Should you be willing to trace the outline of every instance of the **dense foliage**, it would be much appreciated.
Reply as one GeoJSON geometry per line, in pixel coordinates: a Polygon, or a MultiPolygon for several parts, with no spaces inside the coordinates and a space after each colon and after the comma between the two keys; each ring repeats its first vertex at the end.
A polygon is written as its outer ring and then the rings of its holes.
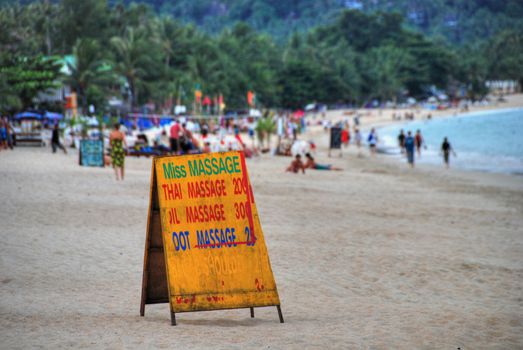
{"type": "MultiPolygon", "coordinates": [[[[255,91],[257,100],[262,106],[295,108],[314,101],[331,104],[339,102],[361,104],[374,99],[383,101],[426,96],[436,87],[452,95],[465,90],[472,99],[485,94],[485,79],[516,79],[523,83],[523,29],[499,31],[487,40],[452,47],[446,40],[430,37],[411,29],[401,14],[373,12],[373,8],[361,8],[370,12],[347,10],[340,13],[329,11],[338,1],[237,1],[217,2],[231,18],[245,19],[251,24],[239,23],[230,28],[218,23],[211,34],[169,17],[158,16],[153,9],[143,4],[109,6],[106,0],[62,0],[58,2],[39,2],[0,7],[0,96],[0,108],[10,111],[30,107],[35,94],[34,87],[45,89],[59,78],[76,90],[79,96],[79,106],[85,108],[90,104],[96,105],[98,110],[105,108],[109,97],[123,98],[136,108],[146,103],[153,103],[160,109],[176,99],[189,106],[193,103],[195,85],[199,86],[205,95],[214,96],[223,95],[228,108],[246,108],[246,91],[255,91]],[[302,27],[323,22],[323,15],[330,17],[328,24],[319,25],[307,31],[295,32],[283,43],[255,29],[264,30],[263,25],[276,29],[279,24],[275,21],[288,15],[289,9],[295,9],[296,18],[316,18],[302,27]],[[67,63],[68,74],[60,75],[55,67],[50,67],[53,56],[73,55],[75,59],[67,63]],[[31,83],[14,81],[13,74],[18,69],[27,69],[31,83]],[[251,16],[262,16],[258,23],[251,20],[251,16]],[[35,74],[35,67],[40,67],[44,75],[35,74]],[[31,85],[33,90],[19,88],[31,85]]],[[[208,1],[193,1],[185,8],[180,1],[170,5],[172,11],[191,11],[200,3],[202,13],[207,14],[208,1]]],[[[425,1],[398,1],[394,4],[419,4],[418,9],[430,10],[425,1]]],[[[484,0],[484,8],[499,11],[507,9],[484,0]]],[[[168,2],[156,1],[153,5],[162,9],[168,2]]],[[[460,8],[466,1],[455,0],[455,7],[460,8]]],[[[432,1],[434,7],[438,6],[449,1],[432,1]]],[[[520,6],[516,3],[511,8],[516,14],[520,6]]],[[[193,13],[178,17],[191,18],[193,13]]],[[[354,6],[359,1],[346,1],[354,6]]],[[[224,19],[214,15],[216,21],[224,19]]],[[[467,2],[477,5],[480,1],[467,2]]]]}
{"type": "Polygon", "coordinates": [[[0,60],[0,109],[18,108],[31,105],[33,98],[40,92],[57,87],[56,79],[58,75],[60,67],[54,57],[44,57],[40,55],[32,57],[15,56],[1,55],[0,60]]]}
{"type": "MultiPolygon", "coordinates": [[[[349,0],[189,0],[108,0],[111,7],[121,3],[128,5],[133,2],[147,4],[159,14],[168,15],[185,23],[195,23],[207,33],[217,33],[239,22],[245,22],[256,30],[268,33],[279,42],[283,42],[289,35],[296,31],[305,32],[312,27],[329,23],[345,9],[357,9],[369,14],[377,12],[398,12],[405,18],[408,26],[432,37],[442,37],[452,43],[462,44],[488,38],[503,30],[523,27],[523,2],[518,0],[349,0]]],[[[0,0],[0,5],[20,2],[27,4],[38,0],[0,0]]],[[[84,21],[96,21],[98,17],[90,17],[91,12],[86,11],[84,21]]]]}

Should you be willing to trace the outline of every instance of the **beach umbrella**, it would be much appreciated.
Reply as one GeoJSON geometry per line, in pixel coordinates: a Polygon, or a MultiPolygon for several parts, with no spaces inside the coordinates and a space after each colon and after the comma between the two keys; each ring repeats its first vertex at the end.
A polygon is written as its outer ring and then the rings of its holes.
{"type": "Polygon", "coordinates": [[[15,115],[15,119],[35,119],[39,120],[42,119],[42,115],[37,113],[29,112],[23,112],[15,115]]]}
{"type": "Polygon", "coordinates": [[[262,117],[262,112],[257,109],[250,109],[249,112],[249,117],[252,117],[257,118],[262,117]]]}
{"type": "Polygon", "coordinates": [[[61,120],[63,117],[63,115],[58,113],[50,112],[46,112],[44,115],[44,119],[46,119],[56,121],[61,120]]]}
{"type": "Polygon", "coordinates": [[[296,154],[304,155],[309,152],[310,152],[311,148],[309,143],[303,140],[297,140],[292,144],[291,149],[291,154],[294,156],[298,155],[296,154]]]}
{"type": "Polygon", "coordinates": [[[249,90],[247,93],[247,101],[249,106],[255,106],[255,94],[254,92],[249,90]]]}
{"type": "Polygon", "coordinates": [[[307,111],[311,111],[315,109],[316,107],[317,106],[313,103],[311,104],[309,104],[305,106],[305,110],[307,111]]]}

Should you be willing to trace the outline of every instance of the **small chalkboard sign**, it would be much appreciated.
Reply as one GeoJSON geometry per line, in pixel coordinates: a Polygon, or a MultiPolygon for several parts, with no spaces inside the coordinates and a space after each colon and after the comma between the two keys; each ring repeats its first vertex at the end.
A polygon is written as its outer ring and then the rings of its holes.
{"type": "Polygon", "coordinates": [[[93,166],[104,167],[104,149],[102,140],[81,140],[80,143],[79,164],[83,166],[93,166]]]}
{"type": "Polygon", "coordinates": [[[341,144],[342,144],[341,140],[342,128],[340,127],[332,127],[330,130],[330,149],[341,149],[341,144]]]}

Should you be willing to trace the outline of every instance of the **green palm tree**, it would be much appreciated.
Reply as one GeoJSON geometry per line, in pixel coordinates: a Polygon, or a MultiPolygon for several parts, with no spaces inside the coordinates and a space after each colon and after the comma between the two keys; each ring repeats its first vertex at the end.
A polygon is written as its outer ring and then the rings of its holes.
{"type": "Polygon", "coordinates": [[[110,40],[111,44],[115,51],[114,64],[114,68],[115,72],[125,78],[128,84],[131,95],[131,104],[134,108],[138,101],[139,95],[144,87],[144,83],[143,79],[146,77],[148,68],[150,68],[151,59],[148,54],[148,45],[145,36],[145,31],[140,29],[136,30],[130,26],[123,37],[114,37],[110,40]]]}
{"type": "Polygon", "coordinates": [[[2,74],[0,74],[0,113],[6,113],[10,111],[17,110],[22,108],[22,102],[16,92],[14,92],[12,87],[2,74]]]}
{"type": "Polygon", "coordinates": [[[259,119],[256,126],[256,130],[259,142],[261,148],[263,148],[265,139],[267,139],[268,147],[270,147],[271,143],[271,136],[276,130],[276,123],[271,117],[267,116],[259,119]]]}
{"type": "Polygon", "coordinates": [[[72,62],[67,62],[67,66],[70,72],[63,80],[76,90],[84,113],[87,109],[88,102],[87,99],[87,89],[91,86],[96,85],[101,86],[107,83],[108,78],[107,74],[108,72],[106,63],[103,58],[100,46],[96,40],[90,39],[78,39],[73,49],[73,58],[72,62]]]}
{"type": "Polygon", "coordinates": [[[160,48],[163,55],[165,68],[168,69],[175,54],[175,39],[179,34],[179,27],[172,18],[165,18],[161,17],[152,22],[153,31],[155,35],[154,38],[160,48]]]}

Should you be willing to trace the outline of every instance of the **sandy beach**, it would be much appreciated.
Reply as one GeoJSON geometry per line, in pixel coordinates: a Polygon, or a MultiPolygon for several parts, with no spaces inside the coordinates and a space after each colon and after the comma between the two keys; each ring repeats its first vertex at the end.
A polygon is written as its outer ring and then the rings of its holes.
{"type": "MultiPolygon", "coordinates": [[[[360,126],[364,128],[386,126],[395,123],[405,123],[405,113],[413,113],[416,120],[426,120],[429,113],[433,119],[449,117],[450,116],[462,116],[476,112],[505,109],[523,108],[523,94],[514,94],[504,96],[504,102],[495,101],[495,97],[492,97],[489,105],[470,105],[468,111],[464,111],[459,108],[454,108],[438,110],[431,110],[416,108],[400,108],[394,109],[390,108],[374,109],[358,109],[351,111],[341,111],[335,110],[326,112],[326,117],[332,121],[339,121],[347,119],[352,124],[352,119],[355,114],[360,114],[360,126]],[[394,119],[392,115],[401,116],[400,120],[394,119]]],[[[320,119],[318,115],[317,119],[320,119]]]]}
{"type": "Polygon", "coordinates": [[[523,348],[523,177],[421,167],[413,170],[382,155],[357,157],[353,146],[340,158],[326,158],[325,137],[319,139],[318,162],[330,162],[342,168],[343,172],[308,171],[305,175],[282,172],[291,159],[266,155],[248,161],[248,167],[286,322],[280,325],[275,308],[256,309],[256,318],[250,318],[248,309],[180,314],[176,328],[170,325],[168,304],[147,306],[145,318],[139,316],[144,243],[148,204],[151,158],[127,158],[126,181],[116,182],[111,168],[83,168],[77,165],[77,153],[52,154],[50,149],[18,148],[11,152],[0,152],[0,327],[1,349],[63,348],[260,349],[349,349],[512,349],[523,348]]]}

